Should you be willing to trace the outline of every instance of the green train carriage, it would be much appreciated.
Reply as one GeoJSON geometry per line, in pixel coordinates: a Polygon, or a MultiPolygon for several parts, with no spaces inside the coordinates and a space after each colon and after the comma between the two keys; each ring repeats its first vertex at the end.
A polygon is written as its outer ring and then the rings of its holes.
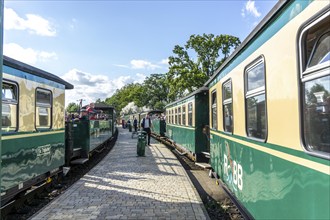
{"type": "Polygon", "coordinates": [[[187,153],[188,157],[197,162],[206,162],[209,151],[209,147],[207,137],[203,131],[208,125],[209,110],[208,103],[208,88],[203,87],[190,94],[185,97],[180,99],[165,106],[166,110],[166,134],[168,138],[172,140],[182,153],[187,153]]]}
{"type": "Polygon", "coordinates": [[[1,201],[3,205],[19,193],[28,189],[33,185],[44,181],[61,171],[65,158],[65,120],[64,115],[65,93],[65,89],[73,89],[72,85],[54,75],[3,55],[2,108],[2,117],[1,158],[2,162],[1,169],[1,201]]]}
{"type": "Polygon", "coordinates": [[[88,161],[91,155],[94,151],[98,151],[107,145],[110,140],[115,136],[116,131],[116,114],[114,108],[105,104],[101,103],[95,103],[94,111],[98,112],[102,112],[102,119],[95,119],[91,120],[87,119],[83,120],[77,120],[66,122],[66,166],[69,166],[73,164],[82,164],[88,161]]]}
{"type": "Polygon", "coordinates": [[[329,209],[330,203],[330,169],[329,165],[330,151],[330,13],[330,1],[280,1],[234,53],[224,63],[207,83],[209,88],[210,124],[210,143],[211,165],[215,174],[245,210],[247,215],[256,219],[330,219],[329,209]]]}

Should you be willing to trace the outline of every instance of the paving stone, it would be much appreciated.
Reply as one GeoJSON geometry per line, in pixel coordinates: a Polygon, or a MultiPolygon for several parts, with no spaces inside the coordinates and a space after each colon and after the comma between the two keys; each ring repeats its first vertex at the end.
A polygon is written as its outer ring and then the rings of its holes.
{"type": "Polygon", "coordinates": [[[204,207],[202,201],[184,169],[173,153],[163,145],[152,140],[151,146],[146,147],[145,157],[138,157],[136,153],[137,139],[132,139],[131,134],[126,130],[119,127],[119,135],[116,143],[112,150],[102,161],[62,194],[41,210],[29,219],[35,220],[52,219],[152,219],[160,220],[161,219],[210,219],[204,207]]]}

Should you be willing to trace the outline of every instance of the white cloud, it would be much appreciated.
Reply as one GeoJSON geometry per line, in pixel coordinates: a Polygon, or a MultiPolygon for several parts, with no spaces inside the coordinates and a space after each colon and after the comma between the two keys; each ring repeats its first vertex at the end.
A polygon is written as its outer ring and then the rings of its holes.
{"type": "Polygon", "coordinates": [[[245,14],[250,14],[254,16],[255,17],[260,17],[261,15],[261,14],[258,10],[255,5],[255,1],[251,0],[248,0],[245,5],[245,8],[242,9],[241,12],[242,17],[244,17],[247,15],[245,14]]]}
{"type": "Polygon", "coordinates": [[[153,70],[157,68],[162,68],[159,66],[151,63],[151,62],[143,60],[133,60],[130,62],[133,69],[149,69],[153,70]]]}
{"type": "Polygon", "coordinates": [[[38,51],[31,48],[24,48],[17,44],[13,43],[8,43],[10,44],[4,44],[3,48],[4,52],[3,50],[4,55],[5,55],[18,60],[22,62],[27,63],[32,65],[37,63],[39,61],[44,62],[48,60],[56,60],[57,56],[55,52],[52,52],[38,51]]]}
{"type": "Polygon", "coordinates": [[[130,76],[122,76],[112,79],[105,75],[96,75],[89,73],[84,72],[76,69],[72,69],[61,77],[63,79],[74,85],[74,89],[66,91],[66,107],[69,103],[73,102],[77,103],[77,100],[83,99],[86,104],[94,102],[98,99],[104,100],[109,97],[110,97],[114,94],[116,90],[121,88],[129,83],[143,82],[146,77],[142,74],[137,74],[134,78],[130,76]]]}
{"type": "Polygon", "coordinates": [[[169,61],[168,57],[167,59],[160,60],[162,61],[160,63],[164,65],[168,65],[169,61]]]}
{"type": "Polygon", "coordinates": [[[32,14],[26,14],[26,19],[23,18],[18,15],[13,9],[9,8],[4,8],[4,29],[7,30],[27,30],[29,33],[38,35],[43,36],[50,36],[48,37],[56,36],[56,32],[55,28],[51,25],[49,21],[42,17],[38,15],[32,14]]]}

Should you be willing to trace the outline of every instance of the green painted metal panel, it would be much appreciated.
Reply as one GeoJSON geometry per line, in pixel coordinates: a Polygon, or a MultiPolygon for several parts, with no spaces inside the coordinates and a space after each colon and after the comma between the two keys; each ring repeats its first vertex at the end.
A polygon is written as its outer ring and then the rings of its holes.
{"type": "MultiPolygon", "coordinates": [[[[330,181],[329,175],[320,172],[292,162],[266,153],[213,134],[210,142],[211,165],[219,176],[229,189],[233,192],[236,197],[247,209],[254,218],[259,219],[329,219],[330,181]]],[[[327,161],[328,166],[330,161],[327,161]]]]}
{"type": "Polygon", "coordinates": [[[9,189],[30,179],[58,168],[64,164],[64,154],[65,150],[64,139],[64,131],[62,132],[57,132],[41,134],[39,133],[16,136],[15,138],[7,138],[2,141],[2,151],[1,158],[2,162],[1,177],[1,191],[9,189]]]}
{"type": "Polygon", "coordinates": [[[170,139],[174,140],[176,143],[184,147],[188,150],[195,153],[196,152],[195,139],[195,128],[179,126],[169,125],[167,125],[167,133],[170,139]]]}
{"type": "Polygon", "coordinates": [[[196,153],[199,153],[205,151],[205,152],[209,152],[209,143],[207,137],[203,132],[203,127],[208,126],[209,118],[209,96],[208,92],[201,92],[203,93],[196,94],[195,97],[195,112],[196,110],[195,117],[195,128],[196,133],[195,137],[196,145],[196,153]]]}
{"type": "Polygon", "coordinates": [[[157,118],[152,120],[153,128],[153,132],[157,134],[157,135],[164,136],[165,136],[166,128],[166,124],[165,120],[157,118]]]}
{"type": "Polygon", "coordinates": [[[90,134],[89,132],[90,140],[90,147],[89,151],[91,151],[93,150],[108,139],[112,136],[112,120],[91,120],[90,123],[90,134]]]}
{"type": "Polygon", "coordinates": [[[73,121],[73,136],[72,134],[73,144],[74,148],[81,148],[82,150],[82,156],[84,157],[88,157],[88,153],[90,150],[90,132],[89,125],[90,127],[89,120],[80,120],[78,121],[73,121]]]}

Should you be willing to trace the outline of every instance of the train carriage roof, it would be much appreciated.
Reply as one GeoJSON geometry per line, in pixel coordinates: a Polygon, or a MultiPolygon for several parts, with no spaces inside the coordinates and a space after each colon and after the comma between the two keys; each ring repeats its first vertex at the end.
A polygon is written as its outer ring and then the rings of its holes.
{"type": "Polygon", "coordinates": [[[55,75],[45,71],[32,66],[19,61],[14,59],[7,56],[3,56],[3,65],[4,65],[23,71],[31,74],[37,76],[56,82],[61,84],[65,86],[65,89],[73,89],[74,87],[73,85],[65,81],[59,77],[55,75]]]}
{"type": "Polygon", "coordinates": [[[271,21],[278,13],[282,8],[291,2],[290,0],[279,0],[278,2],[271,10],[261,21],[254,29],[245,39],[240,45],[225,61],[214,73],[210,79],[203,85],[208,87],[218,76],[222,71],[222,70],[230,64],[236,57],[240,52],[244,50],[255,37],[259,35],[266,26],[266,25],[270,23],[271,21]]]}
{"type": "Polygon", "coordinates": [[[193,92],[189,94],[184,97],[177,100],[166,105],[165,108],[175,105],[175,104],[185,100],[197,94],[204,92],[208,92],[209,89],[208,88],[203,86],[204,87],[201,87],[193,92]]]}

